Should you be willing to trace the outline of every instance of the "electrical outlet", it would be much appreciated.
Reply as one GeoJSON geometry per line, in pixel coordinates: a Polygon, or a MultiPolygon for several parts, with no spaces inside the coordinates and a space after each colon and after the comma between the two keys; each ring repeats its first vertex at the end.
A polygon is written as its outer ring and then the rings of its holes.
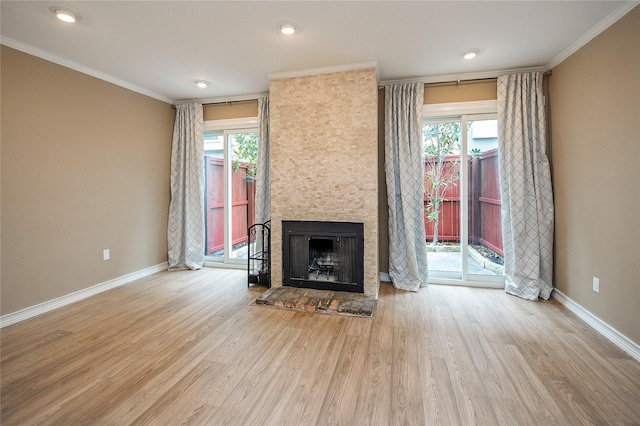
{"type": "Polygon", "coordinates": [[[599,278],[595,277],[593,277],[593,291],[597,293],[599,293],[600,288],[599,282],[599,278]]]}
{"type": "Polygon", "coordinates": [[[105,260],[105,261],[110,259],[110,250],[108,249],[104,249],[103,252],[103,260],[105,260]]]}

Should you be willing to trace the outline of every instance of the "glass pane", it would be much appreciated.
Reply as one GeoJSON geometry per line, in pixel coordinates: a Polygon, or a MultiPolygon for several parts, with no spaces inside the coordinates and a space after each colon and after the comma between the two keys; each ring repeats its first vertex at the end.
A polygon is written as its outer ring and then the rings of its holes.
{"type": "Polygon", "coordinates": [[[470,123],[467,135],[469,170],[468,180],[469,184],[468,220],[469,225],[468,258],[468,273],[484,275],[503,275],[503,250],[501,232],[501,203],[498,170],[498,133],[496,120],[477,120],[470,123]]]}
{"type": "Polygon", "coordinates": [[[231,211],[229,229],[232,247],[229,254],[229,258],[244,259],[248,258],[248,227],[254,224],[255,200],[255,177],[256,173],[258,133],[236,133],[228,136],[231,148],[231,211]]]}
{"type": "Polygon", "coordinates": [[[206,230],[205,255],[209,256],[224,257],[224,198],[225,194],[224,187],[224,138],[222,132],[212,131],[206,130],[204,136],[205,185],[205,218],[206,230]]]}
{"type": "Polygon", "coordinates": [[[457,278],[461,278],[460,231],[460,187],[459,183],[460,173],[460,121],[450,121],[448,122],[430,122],[424,123],[423,128],[425,163],[425,192],[424,196],[426,241],[427,245],[429,271],[452,272],[457,273],[457,278]]]}

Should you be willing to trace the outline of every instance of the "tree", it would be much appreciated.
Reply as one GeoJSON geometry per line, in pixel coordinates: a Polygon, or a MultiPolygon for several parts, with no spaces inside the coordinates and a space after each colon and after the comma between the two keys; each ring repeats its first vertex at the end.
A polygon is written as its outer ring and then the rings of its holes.
{"type": "Polygon", "coordinates": [[[460,122],[445,122],[441,123],[428,123],[423,126],[424,150],[426,163],[425,180],[425,192],[428,201],[425,208],[428,220],[434,223],[432,246],[438,243],[438,234],[439,218],[442,202],[446,200],[444,194],[447,187],[456,185],[459,178],[459,158],[452,160],[447,157],[460,152],[460,144],[459,140],[460,122]]]}
{"type": "Polygon", "coordinates": [[[246,177],[251,178],[255,178],[256,173],[258,146],[258,133],[240,133],[234,135],[235,142],[233,145],[233,170],[235,171],[242,170],[246,177]]]}

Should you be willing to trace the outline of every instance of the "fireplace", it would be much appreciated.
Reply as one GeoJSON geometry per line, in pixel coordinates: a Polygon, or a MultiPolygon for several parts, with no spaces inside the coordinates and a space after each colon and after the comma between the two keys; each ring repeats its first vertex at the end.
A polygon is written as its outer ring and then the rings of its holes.
{"type": "Polygon", "coordinates": [[[338,291],[344,291],[364,293],[364,223],[338,222],[299,221],[282,221],[283,273],[283,286],[289,286],[338,291]]]}
{"type": "MultiPolygon", "coordinates": [[[[364,66],[356,64],[354,68],[343,71],[311,70],[308,75],[286,73],[270,76],[269,105],[270,159],[271,281],[273,287],[297,285],[314,286],[319,283],[307,279],[309,260],[295,279],[291,280],[290,259],[284,260],[283,234],[287,236],[284,243],[289,244],[289,230],[283,231],[283,221],[323,221],[361,223],[364,229],[364,246],[357,244],[364,254],[364,295],[376,297],[380,285],[379,248],[379,171],[383,154],[378,143],[378,83],[375,65],[364,66]],[[290,277],[283,277],[286,268],[290,277]]],[[[345,289],[362,291],[357,277],[354,284],[344,285],[345,289]]],[[[326,278],[325,266],[318,274],[318,280],[326,278]]],[[[310,231],[301,235],[321,235],[310,231]]],[[[316,271],[312,270],[310,277],[315,279],[316,271]]]]}

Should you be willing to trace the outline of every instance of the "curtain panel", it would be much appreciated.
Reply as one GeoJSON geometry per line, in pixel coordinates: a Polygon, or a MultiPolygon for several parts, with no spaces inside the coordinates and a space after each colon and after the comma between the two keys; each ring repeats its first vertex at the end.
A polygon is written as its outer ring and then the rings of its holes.
{"type": "Polygon", "coordinates": [[[389,219],[389,274],[395,287],[403,290],[416,291],[427,282],[428,272],[424,218],[424,156],[422,134],[422,110],[424,98],[424,83],[419,83],[393,85],[385,87],[385,171],[388,197],[389,219]]]}
{"type": "Polygon", "coordinates": [[[270,220],[270,174],[269,121],[269,97],[258,98],[258,116],[259,128],[258,145],[257,162],[256,185],[255,212],[255,223],[264,223],[270,220]]]}
{"type": "Polygon", "coordinates": [[[548,299],[552,291],[554,212],[550,167],[546,152],[546,123],[541,73],[523,73],[498,77],[498,94],[499,161],[502,204],[502,219],[506,292],[529,300],[548,299]]]}
{"type": "MultiPolygon", "coordinates": [[[[258,98],[258,123],[259,127],[256,180],[255,209],[255,214],[254,221],[258,224],[263,224],[270,220],[270,157],[269,134],[269,97],[258,98]]],[[[258,231],[255,236],[255,247],[264,247],[264,234],[258,231]]],[[[257,261],[258,265],[259,271],[270,271],[269,259],[257,261]]]]}
{"type": "Polygon", "coordinates": [[[195,103],[176,104],[176,115],[172,140],[170,185],[171,197],[169,209],[168,228],[168,257],[170,270],[190,269],[195,270],[203,267],[204,261],[205,232],[204,225],[204,192],[205,180],[204,176],[203,117],[203,109],[201,104],[195,103]]]}

